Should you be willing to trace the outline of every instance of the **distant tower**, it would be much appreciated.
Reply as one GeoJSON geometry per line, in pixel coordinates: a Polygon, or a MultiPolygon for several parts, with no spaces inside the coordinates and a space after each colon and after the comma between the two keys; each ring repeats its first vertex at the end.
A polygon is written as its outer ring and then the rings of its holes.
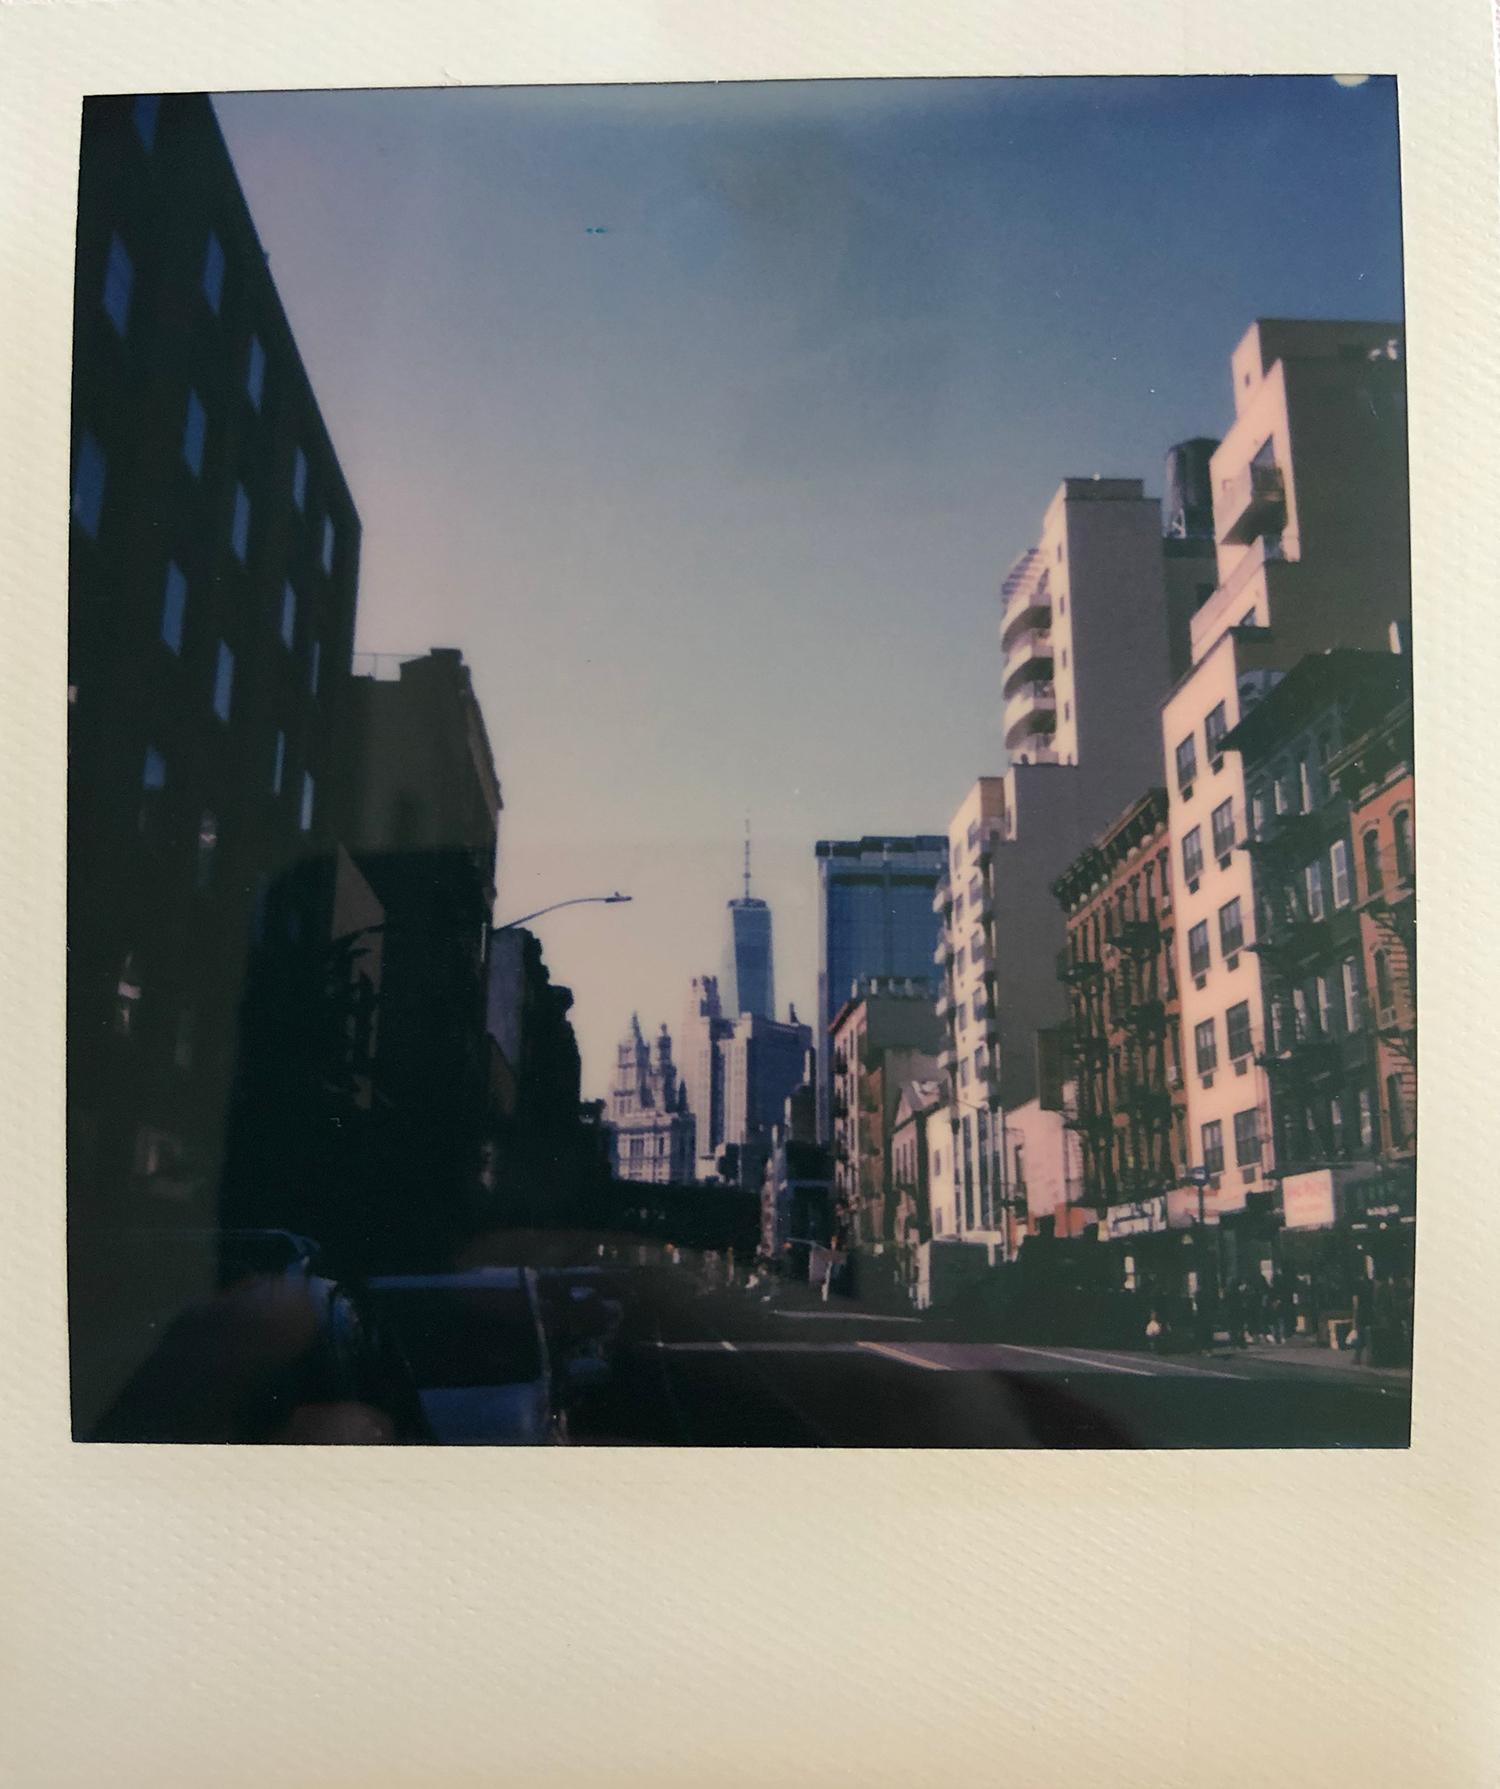
{"type": "Polygon", "coordinates": [[[770,1019],[775,1013],[771,911],[767,903],[751,896],[750,828],[747,818],[744,863],[744,897],[729,902],[730,932],[722,982],[725,1012],[733,1017],[747,1013],[770,1019]]]}

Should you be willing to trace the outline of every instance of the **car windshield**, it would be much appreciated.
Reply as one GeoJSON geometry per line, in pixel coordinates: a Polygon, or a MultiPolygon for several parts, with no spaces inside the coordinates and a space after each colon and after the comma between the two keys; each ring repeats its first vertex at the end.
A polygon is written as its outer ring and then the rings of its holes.
{"type": "Polygon", "coordinates": [[[375,1294],[380,1315],[406,1355],[417,1385],[423,1388],[456,1388],[531,1382],[541,1377],[544,1371],[533,1309],[524,1288],[444,1288],[382,1289],[375,1294]]]}

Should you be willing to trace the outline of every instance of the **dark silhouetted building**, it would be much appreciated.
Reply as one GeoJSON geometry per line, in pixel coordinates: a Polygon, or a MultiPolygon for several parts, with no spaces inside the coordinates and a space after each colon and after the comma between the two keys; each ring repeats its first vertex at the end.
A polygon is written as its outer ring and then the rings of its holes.
{"type": "Polygon", "coordinates": [[[186,1226],[216,1221],[239,1053],[238,1019],[253,942],[273,933],[298,945],[330,928],[336,817],[328,792],[337,767],[354,629],[360,524],[209,101],[202,95],[90,98],[83,112],[75,295],[69,595],[69,782],[68,1173],[73,1301],[94,1320],[75,1329],[75,1416],[81,1419],[104,1381],[128,1368],[135,1309],[161,1289],[125,1283],[115,1233],[163,1218],[186,1226]],[[297,869],[321,858],[325,873],[307,878],[297,869]]]}

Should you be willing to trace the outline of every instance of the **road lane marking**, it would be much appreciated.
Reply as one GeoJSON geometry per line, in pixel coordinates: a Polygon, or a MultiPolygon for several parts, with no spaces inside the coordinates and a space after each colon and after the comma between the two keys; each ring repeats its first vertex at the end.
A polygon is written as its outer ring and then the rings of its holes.
{"type": "Polygon", "coordinates": [[[723,1349],[732,1353],[737,1351],[735,1345],[726,1339],[721,1338],[720,1345],[723,1349]]]}
{"type": "Polygon", "coordinates": [[[1095,1367],[1099,1369],[1135,1376],[1154,1377],[1162,1376],[1152,1369],[1126,1366],[1074,1353],[1066,1353],[1056,1350],[1027,1345],[1004,1343],[997,1346],[1015,1353],[1040,1355],[1065,1361],[1076,1368],[1095,1367]]]}
{"type": "Polygon", "coordinates": [[[860,1348],[881,1354],[905,1363],[929,1370],[940,1371],[954,1370],[944,1364],[916,1354],[893,1345],[874,1341],[864,1340],[857,1344],[860,1348]]]}

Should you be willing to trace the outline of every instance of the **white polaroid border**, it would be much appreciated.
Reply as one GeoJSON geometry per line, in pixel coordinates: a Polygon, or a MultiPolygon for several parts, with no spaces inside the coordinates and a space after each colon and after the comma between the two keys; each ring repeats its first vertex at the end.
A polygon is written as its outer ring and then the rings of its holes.
{"type": "Polygon", "coordinates": [[[1500,1754],[1495,1695],[1497,1454],[1490,1409],[1497,1351],[1495,782],[1500,402],[1493,21],[1484,0],[1372,5],[1366,0],[1076,0],[1071,4],[778,0],[773,4],[335,0],[14,4],[0,12],[0,732],[6,861],[0,896],[4,1171],[0,1194],[0,1774],[19,1785],[439,1785],[1096,1784],[1125,1789],[1479,1784],[1500,1754]],[[68,1441],[63,1249],[64,699],[70,298],[80,98],[91,91],[965,74],[1345,72],[1398,75],[1405,213],[1421,851],[1422,1154],[1414,1445],[1410,1451],[1118,1454],[116,1449],[68,1441]]]}

